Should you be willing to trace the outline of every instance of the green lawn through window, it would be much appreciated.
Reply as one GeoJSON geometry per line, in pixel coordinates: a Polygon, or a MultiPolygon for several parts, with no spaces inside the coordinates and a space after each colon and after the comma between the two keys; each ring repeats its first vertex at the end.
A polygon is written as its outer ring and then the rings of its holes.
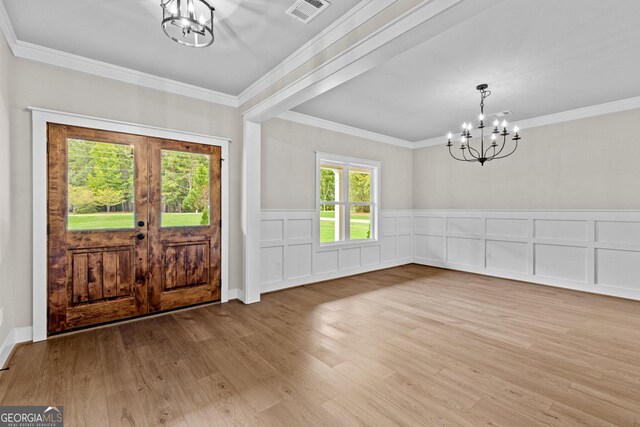
{"type": "MultiPolygon", "coordinates": [[[[97,214],[83,214],[69,215],[69,224],[68,228],[72,230],[107,229],[130,228],[134,228],[134,219],[132,213],[99,213],[97,214]]],[[[187,226],[192,226],[200,224],[202,213],[164,213],[162,219],[164,227],[187,226]]]]}
{"type": "MultiPolygon", "coordinates": [[[[85,214],[69,215],[69,230],[76,230],[134,228],[134,219],[132,213],[102,213],[98,214],[85,214]]],[[[198,213],[165,213],[163,216],[163,227],[185,226],[199,224],[202,214],[198,213]]],[[[370,229],[370,215],[367,213],[352,213],[351,234],[352,240],[363,239],[369,238],[368,234],[370,229]]],[[[329,242],[334,241],[335,225],[333,211],[324,211],[320,213],[322,219],[320,223],[321,242],[329,242]]]]}
{"type": "MultiPolygon", "coordinates": [[[[369,237],[370,223],[370,213],[351,213],[351,240],[368,239],[369,237]]],[[[335,228],[334,211],[321,211],[320,214],[321,219],[320,224],[320,240],[322,243],[335,241],[335,228]]]]}

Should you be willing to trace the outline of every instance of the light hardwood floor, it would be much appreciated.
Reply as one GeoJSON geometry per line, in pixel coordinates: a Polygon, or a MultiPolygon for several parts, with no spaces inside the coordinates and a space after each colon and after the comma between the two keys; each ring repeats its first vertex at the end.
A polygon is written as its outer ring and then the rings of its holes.
{"type": "Polygon", "coordinates": [[[440,269],[411,265],[263,295],[262,303],[246,306],[236,302],[214,305],[50,339],[46,342],[19,346],[10,361],[10,370],[0,373],[0,404],[64,405],[67,425],[298,425],[496,425],[519,426],[546,425],[640,425],[640,303],[440,269]]]}

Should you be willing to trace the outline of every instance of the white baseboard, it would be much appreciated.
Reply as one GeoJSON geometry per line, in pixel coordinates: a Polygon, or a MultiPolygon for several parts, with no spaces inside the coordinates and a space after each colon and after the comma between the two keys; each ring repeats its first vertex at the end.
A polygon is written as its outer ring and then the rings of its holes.
{"type": "Polygon", "coordinates": [[[0,367],[4,367],[15,345],[32,340],[32,327],[21,327],[12,329],[0,348],[0,367]]]}

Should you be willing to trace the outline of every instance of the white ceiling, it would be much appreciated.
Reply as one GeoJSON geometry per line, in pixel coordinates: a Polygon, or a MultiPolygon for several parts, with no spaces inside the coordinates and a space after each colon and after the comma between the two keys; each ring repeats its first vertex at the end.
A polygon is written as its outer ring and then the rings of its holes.
{"type": "Polygon", "coordinates": [[[198,49],[181,46],[164,35],[160,25],[162,14],[159,0],[3,0],[18,39],[23,41],[170,79],[233,95],[237,95],[292,53],[357,4],[360,0],[334,0],[330,7],[308,24],[304,24],[284,14],[294,0],[212,0],[216,13],[215,43],[210,47],[198,49]]]}
{"type": "Polygon", "coordinates": [[[520,120],[621,99],[640,96],[640,27],[637,23],[640,12],[640,0],[508,0],[468,21],[394,58],[380,66],[296,108],[297,112],[410,141],[416,141],[445,135],[449,130],[456,131],[463,121],[476,120],[479,113],[479,96],[475,88],[478,83],[488,83],[493,93],[486,101],[486,114],[509,109],[514,112],[512,119],[520,120]]]}

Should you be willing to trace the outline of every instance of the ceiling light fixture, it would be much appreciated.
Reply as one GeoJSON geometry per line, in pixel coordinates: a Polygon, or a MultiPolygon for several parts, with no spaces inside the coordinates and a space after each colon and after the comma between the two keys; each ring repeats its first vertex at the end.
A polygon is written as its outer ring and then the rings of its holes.
{"type": "Polygon", "coordinates": [[[163,9],[163,14],[162,27],[167,36],[179,43],[187,46],[196,47],[205,47],[211,45],[214,41],[213,29],[214,7],[204,0],[161,0],[161,5],[163,9]]]}
{"type": "Polygon", "coordinates": [[[501,159],[509,156],[515,152],[518,146],[518,142],[521,138],[518,133],[518,128],[514,126],[513,131],[515,135],[512,139],[514,143],[513,149],[506,154],[501,154],[505,148],[507,139],[510,134],[507,129],[507,121],[505,120],[500,124],[498,120],[493,123],[494,128],[491,134],[491,145],[487,140],[485,145],[484,100],[492,94],[488,90],[488,84],[481,84],[476,88],[480,93],[481,97],[479,123],[478,129],[481,129],[480,142],[480,149],[478,150],[469,143],[472,138],[471,131],[473,127],[472,123],[463,123],[460,144],[460,149],[462,152],[462,158],[456,157],[452,151],[452,134],[448,133],[448,139],[447,146],[452,157],[458,161],[473,162],[478,162],[483,166],[485,162],[497,159],[501,159]],[[502,137],[502,144],[497,142],[502,137]],[[502,131],[498,130],[500,126],[504,129],[502,131]]]}

